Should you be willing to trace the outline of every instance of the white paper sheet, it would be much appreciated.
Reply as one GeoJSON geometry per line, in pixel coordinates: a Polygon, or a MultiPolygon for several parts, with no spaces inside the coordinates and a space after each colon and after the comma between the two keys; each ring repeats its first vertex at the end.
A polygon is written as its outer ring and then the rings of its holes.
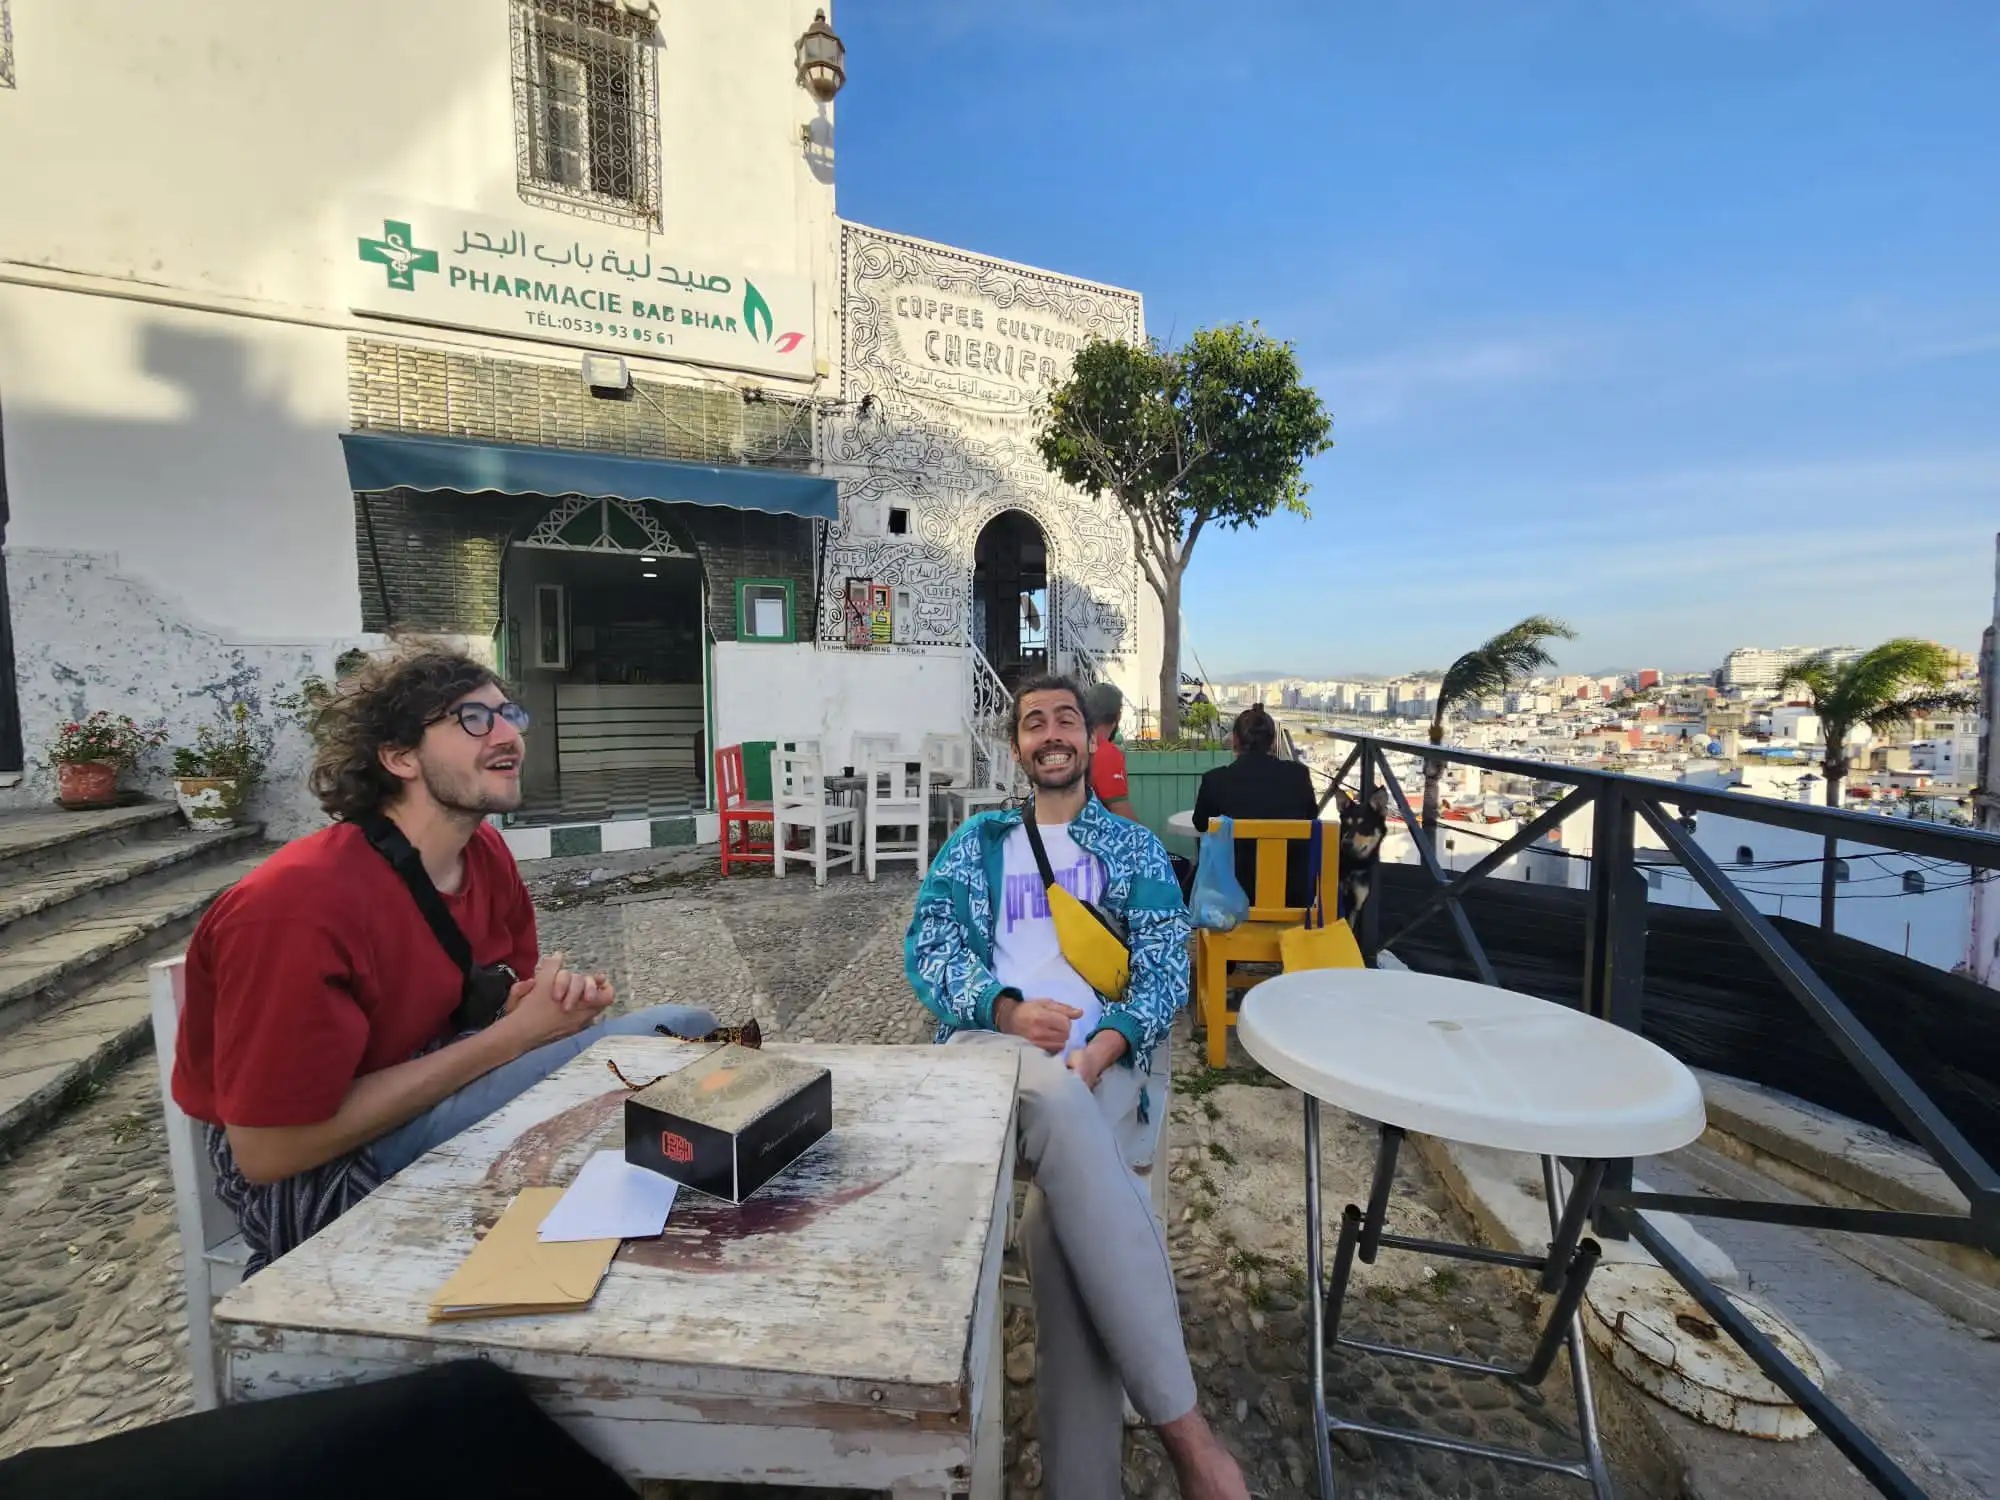
{"type": "Polygon", "coordinates": [[[540,1226],[538,1239],[548,1242],[617,1238],[652,1238],[662,1233],[679,1184],[655,1172],[626,1163],[620,1151],[602,1151],[594,1154],[540,1226]]]}

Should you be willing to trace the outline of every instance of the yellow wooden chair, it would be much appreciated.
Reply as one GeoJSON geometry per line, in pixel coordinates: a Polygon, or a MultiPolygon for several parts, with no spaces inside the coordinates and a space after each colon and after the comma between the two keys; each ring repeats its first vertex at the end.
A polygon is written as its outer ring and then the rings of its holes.
{"type": "MultiPolygon", "coordinates": [[[[1289,843],[1310,839],[1313,825],[1310,820],[1235,820],[1231,822],[1234,839],[1255,841],[1257,847],[1255,880],[1248,919],[1226,933],[1198,928],[1196,958],[1196,995],[1207,1038],[1207,1057],[1210,1067],[1224,1067],[1227,1059],[1227,1028],[1237,1023],[1227,1004],[1229,962],[1280,963],[1282,934],[1305,924],[1307,908],[1286,906],[1289,843]]],[[[1339,866],[1339,833],[1337,825],[1323,829],[1320,889],[1328,916],[1338,910],[1339,866]]]]}

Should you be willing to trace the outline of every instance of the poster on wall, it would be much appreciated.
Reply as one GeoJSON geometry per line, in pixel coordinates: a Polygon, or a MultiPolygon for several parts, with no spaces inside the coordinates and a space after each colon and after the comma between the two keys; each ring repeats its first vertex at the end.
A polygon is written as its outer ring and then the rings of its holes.
{"type": "Polygon", "coordinates": [[[849,578],[846,583],[844,602],[846,643],[849,647],[866,648],[872,644],[871,613],[871,600],[872,586],[870,580],[861,578],[849,578]]]}
{"type": "Polygon", "coordinates": [[[893,615],[892,590],[888,584],[871,584],[869,592],[869,634],[871,644],[886,645],[893,641],[893,615]]]}

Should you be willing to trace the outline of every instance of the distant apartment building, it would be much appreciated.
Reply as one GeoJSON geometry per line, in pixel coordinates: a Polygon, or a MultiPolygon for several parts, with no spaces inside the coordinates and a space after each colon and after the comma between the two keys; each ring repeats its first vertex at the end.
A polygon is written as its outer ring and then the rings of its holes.
{"type": "Polygon", "coordinates": [[[1833,647],[1785,646],[1777,648],[1744,647],[1733,650],[1725,657],[1721,674],[1721,687],[1730,691],[1775,690],[1787,670],[1794,664],[1809,657],[1825,652],[1838,664],[1859,655],[1858,647],[1846,646],[1833,647]]]}

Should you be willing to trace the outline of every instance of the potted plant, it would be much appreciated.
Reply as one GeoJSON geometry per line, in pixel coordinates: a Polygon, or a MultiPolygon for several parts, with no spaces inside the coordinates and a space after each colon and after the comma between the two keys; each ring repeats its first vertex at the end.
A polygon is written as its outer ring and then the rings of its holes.
{"type": "Polygon", "coordinates": [[[220,724],[198,728],[193,746],[177,746],[173,752],[173,773],[178,804],[192,827],[227,827],[237,822],[248,794],[265,769],[267,759],[252,726],[248,706],[238,701],[223,715],[220,724]]]}
{"type": "Polygon", "coordinates": [[[58,771],[58,805],[75,809],[115,806],[120,799],[118,780],[121,773],[137,762],[144,753],[165,743],[165,731],[142,729],[131,717],[99,710],[80,720],[67,722],[60,728],[48,758],[58,771]]]}

